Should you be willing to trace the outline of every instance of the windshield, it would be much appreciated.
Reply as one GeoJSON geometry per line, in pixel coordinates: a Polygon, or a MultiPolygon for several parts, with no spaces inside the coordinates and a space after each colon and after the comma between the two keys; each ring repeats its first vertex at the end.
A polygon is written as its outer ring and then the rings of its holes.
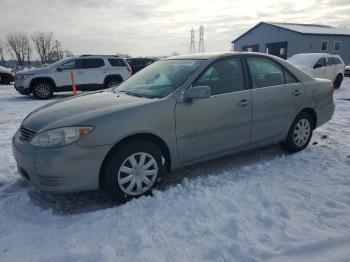
{"type": "Polygon", "coordinates": [[[145,68],[123,83],[114,90],[116,92],[124,92],[130,95],[152,98],[162,98],[172,93],[187,80],[189,76],[197,70],[204,60],[163,60],[154,63],[151,65],[145,68]]]}
{"type": "Polygon", "coordinates": [[[69,58],[65,58],[55,62],[46,66],[46,68],[53,68],[61,64],[62,62],[67,61],[73,57],[67,57],[69,58]]]}
{"type": "Polygon", "coordinates": [[[306,55],[295,55],[291,57],[287,60],[287,61],[295,65],[306,67],[313,67],[318,57],[314,56],[306,55]]]}

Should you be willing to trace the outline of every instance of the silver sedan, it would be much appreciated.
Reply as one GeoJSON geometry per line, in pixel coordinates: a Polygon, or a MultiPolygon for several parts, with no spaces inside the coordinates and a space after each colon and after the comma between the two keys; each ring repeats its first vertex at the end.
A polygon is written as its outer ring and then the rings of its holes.
{"type": "Polygon", "coordinates": [[[296,152],[304,149],[309,143],[314,129],[330,120],[334,114],[333,89],[332,83],[327,80],[315,79],[284,60],[268,55],[257,53],[221,53],[178,56],[161,60],[140,71],[113,91],[105,91],[82,95],[51,103],[30,113],[24,120],[13,138],[13,152],[21,175],[35,187],[41,190],[60,193],[100,189],[104,190],[113,198],[124,200],[151,193],[152,189],[158,186],[166,172],[196,163],[219,157],[250,148],[263,146],[272,143],[279,143],[288,152],[296,152]]]}

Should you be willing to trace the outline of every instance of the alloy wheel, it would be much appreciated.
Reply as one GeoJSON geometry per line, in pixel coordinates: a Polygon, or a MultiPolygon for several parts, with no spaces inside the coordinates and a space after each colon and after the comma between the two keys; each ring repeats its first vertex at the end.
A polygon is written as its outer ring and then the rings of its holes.
{"type": "Polygon", "coordinates": [[[35,92],[38,97],[43,98],[49,97],[51,92],[50,88],[51,87],[46,84],[42,83],[38,85],[37,85],[35,89],[35,92]]]}

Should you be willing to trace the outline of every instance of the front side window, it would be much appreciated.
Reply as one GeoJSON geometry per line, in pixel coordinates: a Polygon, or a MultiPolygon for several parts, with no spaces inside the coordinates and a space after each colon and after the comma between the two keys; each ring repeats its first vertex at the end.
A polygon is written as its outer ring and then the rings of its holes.
{"type": "Polygon", "coordinates": [[[244,76],[242,68],[241,59],[239,58],[231,58],[216,62],[206,69],[204,73],[194,82],[192,86],[209,86],[211,89],[211,94],[216,95],[240,91],[244,90],[244,76]]]}
{"type": "Polygon", "coordinates": [[[280,66],[269,59],[260,57],[247,57],[247,61],[249,66],[254,87],[255,88],[260,88],[264,87],[281,85],[285,84],[285,78],[283,70],[280,66]]]}
{"type": "Polygon", "coordinates": [[[316,63],[314,67],[315,68],[319,67],[323,67],[327,65],[326,60],[325,58],[320,58],[316,63]]]}
{"type": "Polygon", "coordinates": [[[328,51],[328,40],[322,40],[321,43],[321,51],[328,51]]]}
{"type": "Polygon", "coordinates": [[[59,69],[64,70],[68,70],[75,69],[77,68],[76,63],[77,65],[76,60],[71,60],[59,66],[59,69]]]}
{"type": "Polygon", "coordinates": [[[98,68],[104,66],[105,64],[103,60],[104,59],[95,58],[91,58],[89,59],[82,59],[82,68],[86,69],[93,68],[98,68]]]}
{"type": "Polygon", "coordinates": [[[120,85],[118,87],[115,91],[118,92],[123,92],[135,96],[140,96],[150,98],[159,98],[164,97],[172,93],[186,81],[199,67],[205,60],[185,60],[175,59],[173,60],[162,60],[154,63],[142,70],[120,85]]]}
{"type": "Polygon", "coordinates": [[[334,44],[334,50],[336,51],[340,51],[341,49],[341,41],[335,41],[334,44]]]}

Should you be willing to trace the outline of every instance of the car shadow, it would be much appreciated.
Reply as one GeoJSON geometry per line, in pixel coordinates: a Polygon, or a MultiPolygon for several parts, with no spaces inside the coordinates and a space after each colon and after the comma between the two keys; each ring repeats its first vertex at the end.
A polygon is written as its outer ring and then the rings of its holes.
{"type": "MultiPolygon", "coordinates": [[[[160,191],[164,191],[182,182],[184,178],[192,180],[198,177],[203,177],[215,174],[218,175],[225,170],[240,169],[241,167],[253,164],[259,161],[267,161],[276,157],[284,155],[286,153],[277,145],[270,145],[262,148],[241,152],[236,154],[194,165],[174,171],[170,173],[167,173],[159,189],[160,191]]],[[[35,189],[30,189],[28,194],[34,204],[43,208],[44,209],[51,209],[55,214],[64,215],[78,214],[91,212],[102,209],[114,207],[122,204],[123,203],[111,201],[103,192],[95,191],[91,191],[79,193],[61,195],[43,192],[35,189]]],[[[237,175],[237,179],[242,179],[242,178],[237,175]]]]}

